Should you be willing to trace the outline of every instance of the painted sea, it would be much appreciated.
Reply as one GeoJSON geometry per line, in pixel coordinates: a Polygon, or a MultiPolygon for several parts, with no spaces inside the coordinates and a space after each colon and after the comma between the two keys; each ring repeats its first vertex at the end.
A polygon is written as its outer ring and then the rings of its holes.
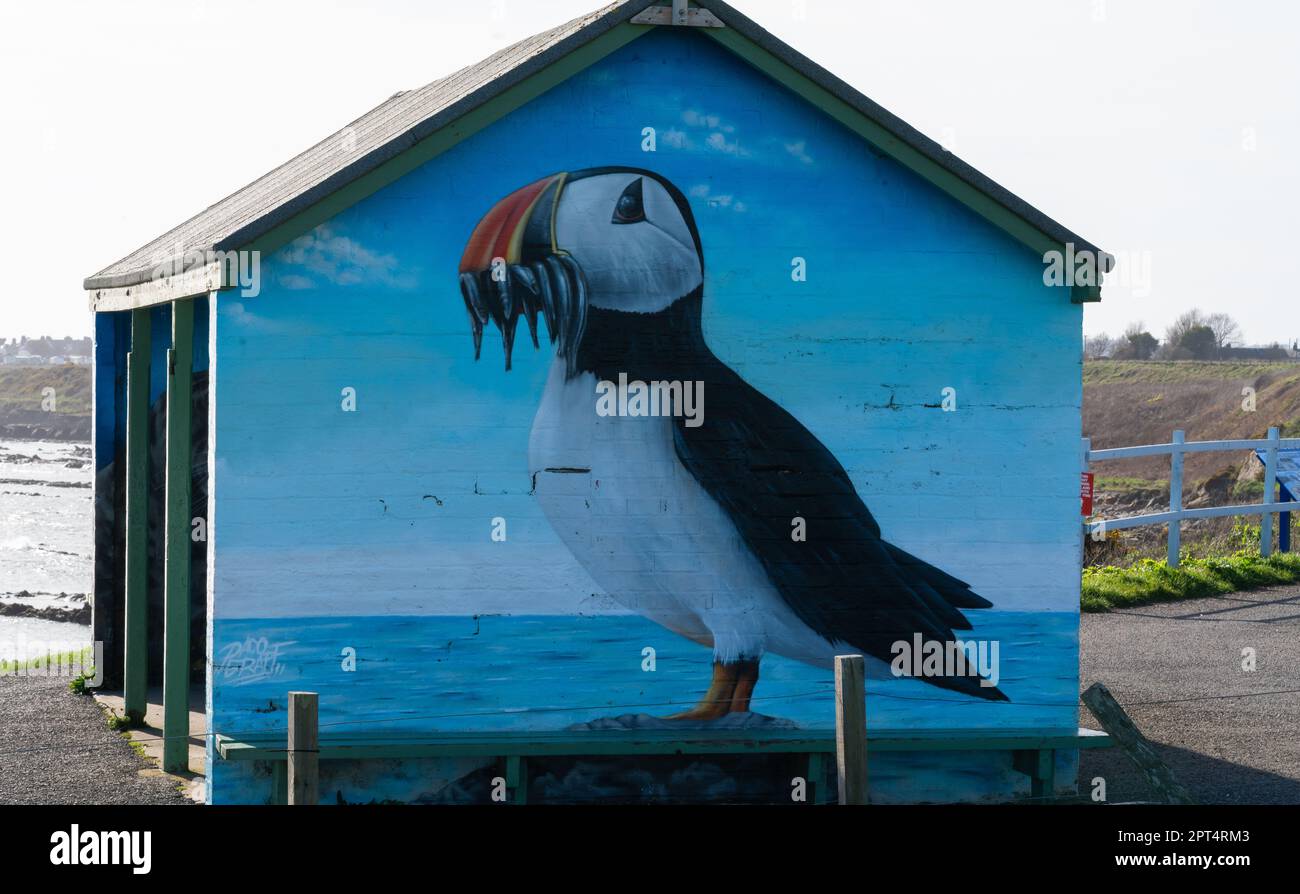
{"type": "MultiPolygon", "coordinates": [[[[214,680],[219,685],[213,730],[229,735],[286,730],[287,693],[298,688],[319,692],[321,732],[558,730],[599,719],[638,713],[661,717],[692,706],[710,683],[711,652],[636,615],[587,616],[377,617],[219,620],[215,627],[214,680]]],[[[999,642],[1000,686],[1011,702],[980,701],[912,680],[868,680],[868,724],[874,728],[927,729],[940,727],[1073,728],[1077,721],[1076,615],[1070,613],[978,612],[972,638],[999,642]]],[[[335,789],[338,799],[438,800],[450,789],[462,789],[484,761],[325,762],[323,787],[335,789]]],[[[873,788],[882,800],[922,800],[945,793],[949,774],[960,773],[969,792],[993,795],[1026,782],[1011,772],[1005,755],[955,762],[950,755],[883,755],[874,763],[873,788]]],[[[764,658],[752,710],[813,730],[834,727],[832,672],[770,654],[764,658]]],[[[217,762],[212,777],[216,803],[257,802],[270,798],[269,768],[217,762]]],[[[591,765],[563,773],[547,772],[531,783],[555,788],[564,796],[610,789],[590,782],[591,765]],[[588,782],[575,786],[574,773],[588,782]]],[[[718,775],[718,785],[738,798],[758,784],[739,769],[711,761],[696,761],[689,772],[718,775]]],[[[1062,782],[1070,780],[1073,756],[1059,756],[1062,782]]],[[[611,771],[604,782],[624,780],[611,771]]]]}
{"type": "MultiPolygon", "coordinates": [[[[676,636],[638,615],[589,616],[375,617],[218,620],[215,633],[214,681],[219,684],[218,727],[251,731],[284,729],[286,692],[307,688],[320,692],[320,722],[364,729],[421,731],[558,729],[620,713],[667,715],[693,705],[709,684],[712,652],[676,636]],[[362,715],[348,705],[367,705],[362,715]]],[[[976,700],[911,679],[868,680],[868,722],[880,728],[985,727],[1072,727],[1075,723],[1077,616],[1072,613],[980,612],[971,638],[999,643],[1000,686],[1010,702],[976,700]],[[931,711],[925,708],[941,703],[957,710],[931,711]]],[[[774,655],[765,656],[752,710],[812,728],[834,726],[832,672],[774,655]]]]}

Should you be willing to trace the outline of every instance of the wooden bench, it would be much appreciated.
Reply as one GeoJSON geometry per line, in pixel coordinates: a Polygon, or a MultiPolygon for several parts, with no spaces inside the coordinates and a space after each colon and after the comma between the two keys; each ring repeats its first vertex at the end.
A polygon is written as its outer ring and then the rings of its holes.
{"type": "MultiPolygon", "coordinates": [[[[835,731],[773,730],[658,730],[650,731],[520,732],[478,733],[355,733],[320,736],[319,760],[358,760],[485,757],[505,762],[504,778],[509,801],[526,803],[526,765],[529,758],[670,755],[793,754],[806,757],[807,803],[820,803],[826,760],[835,761],[835,731]]],[[[1056,751],[1111,747],[1111,737],[1103,732],[1081,728],[1073,730],[944,730],[867,732],[868,753],[935,751],[1011,751],[1014,770],[1029,776],[1033,798],[1051,797],[1055,789],[1055,761],[1056,751]]],[[[283,734],[234,737],[218,734],[214,746],[220,760],[272,762],[276,804],[285,804],[287,747],[283,734]]]]}

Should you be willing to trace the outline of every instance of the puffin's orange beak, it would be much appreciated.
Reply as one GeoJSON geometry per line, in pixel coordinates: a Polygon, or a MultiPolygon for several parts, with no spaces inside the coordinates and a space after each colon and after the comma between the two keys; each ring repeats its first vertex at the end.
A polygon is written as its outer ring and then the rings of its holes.
{"type": "Polygon", "coordinates": [[[545,239],[546,245],[528,244],[531,249],[544,248],[547,253],[554,253],[554,216],[557,198],[567,174],[561,173],[544,178],[512,192],[496,204],[481,220],[471,235],[460,263],[459,273],[476,273],[488,270],[497,258],[510,265],[522,263],[526,235],[534,240],[545,239]]]}
{"type": "Polygon", "coordinates": [[[550,339],[571,363],[584,324],[586,304],[586,282],[575,260],[555,245],[555,215],[568,173],[560,173],[540,179],[505,196],[484,216],[472,231],[459,266],[460,288],[471,323],[476,359],[480,357],[483,329],[490,319],[502,332],[508,371],[510,367],[515,329],[520,315],[526,319],[534,346],[538,348],[537,321],[539,311],[544,315],[550,339]]]}

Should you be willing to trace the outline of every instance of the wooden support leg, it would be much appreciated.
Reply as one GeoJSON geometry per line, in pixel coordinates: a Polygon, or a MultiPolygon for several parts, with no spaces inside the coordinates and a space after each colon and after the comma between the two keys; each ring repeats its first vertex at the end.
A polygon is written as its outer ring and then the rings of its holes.
{"type": "Polygon", "coordinates": [[[506,786],[508,799],[511,803],[520,804],[527,804],[527,787],[526,764],[525,758],[519,755],[511,755],[506,758],[506,786]]]}
{"type": "Polygon", "coordinates": [[[188,768],[190,649],[190,570],[191,502],[191,420],[194,300],[181,300],[172,304],[173,347],[168,351],[165,508],[164,669],[163,679],[164,723],[163,769],[168,772],[186,772],[188,768]]]}
{"type": "Polygon", "coordinates": [[[1040,749],[1038,750],[1022,750],[1013,752],[1013,766],[1015,770],[1028,776],[1030,780],[1030,795],[1032,799],[1041,800],[1052,798],[1055,791],[1055,749],[1040,749]]]}
{"type": "Polygon", "coordinates": [[[147,577],[148,523],[147,519],[151,326],[149,308],[142,308],[131,311],[131,351],[127,354],[126,483],[125,505],[126,519],[125,550],[124,668],[123,672],[124,708],[126,716],[134,723],[142,721],[147,708],[148,614],[147,577]]]}
{"type": "Polygon", "coordinates": [[[824,755],[820,752],[811,752],[806,755],[805,777],[806,781],[806,803],[814,805],[820,803],[820,797],[823,786],[825,775],[824,755]]]}
{"type": "Polygon", "coordinates": [[[287,761],[275,760],[272,765],[273,804],[278,805],[287,805],[288,801],[287,768],[287,761]]]}
{"type": "Polygon", "coordinates": [[[1038,797],[1051,800],[1055,795],[1055,749],[1042,749],[1038,753],[1037,781],[1039,790],[1038,797]]]}

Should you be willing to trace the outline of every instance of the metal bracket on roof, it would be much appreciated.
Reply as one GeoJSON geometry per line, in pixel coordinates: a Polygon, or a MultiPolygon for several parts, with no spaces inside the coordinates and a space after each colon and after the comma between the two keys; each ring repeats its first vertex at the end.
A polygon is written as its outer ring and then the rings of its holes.
{"type": "Polygon", "coordinates": [[[686,0],[673,0],[672,7],[662,6],[652,6],[639,13],[631,19],[632,24],[655,25],[669,25],[693,27],[725,28],[725,24],[707,9],[700,7],[688,7],[686,0]]]}

